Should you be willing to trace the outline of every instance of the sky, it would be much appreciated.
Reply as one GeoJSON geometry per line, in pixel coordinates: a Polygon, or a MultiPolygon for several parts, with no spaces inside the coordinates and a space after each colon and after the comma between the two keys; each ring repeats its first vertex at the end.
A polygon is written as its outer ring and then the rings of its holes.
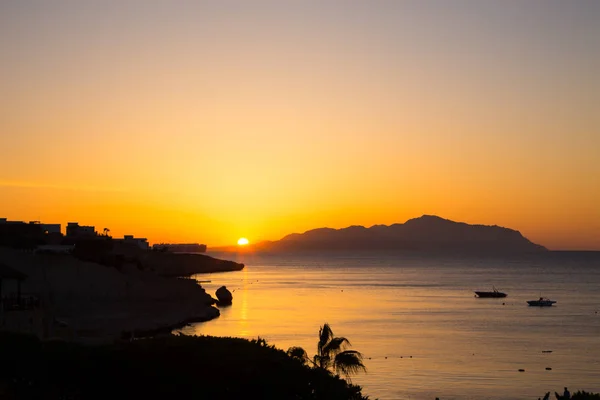
{"type": "Polygon", "coordinates": [[[153,242],[199,242],[214,246],[234,244],[240,236],[253,241],[278,239],[287,234],[325,226],[392,224],[428,213],[467,223],[499,225],[519,230],[529,239],[553,249],[600,249],[600,23],[600,1],[512,0],[230,1],[116,1],[5,0],[0,7],[0,217],[58,223],[74,221],[111,230],[111,235],[136,234],[153,242]]]}

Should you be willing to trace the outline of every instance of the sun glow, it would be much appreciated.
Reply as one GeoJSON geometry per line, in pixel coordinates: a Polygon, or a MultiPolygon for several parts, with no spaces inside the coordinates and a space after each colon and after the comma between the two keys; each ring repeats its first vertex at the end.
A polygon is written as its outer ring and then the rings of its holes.
{"type": "Polygon", "coordinates": [[[237,244],[240,246],[244,246],[249,244],[249,242],[247,238],[240,238],[239,240],[238,238],[237,244]]]}

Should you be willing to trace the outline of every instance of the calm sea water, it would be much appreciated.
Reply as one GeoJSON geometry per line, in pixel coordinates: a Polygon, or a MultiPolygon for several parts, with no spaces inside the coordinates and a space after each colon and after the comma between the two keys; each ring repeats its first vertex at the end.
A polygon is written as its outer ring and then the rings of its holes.
{"type": "Polygon", "coordinates": [[[241,272],[196,275],[197,280],[212,280],[202,284],[211,295],[220,285],[226,285],[234,294],[233,306],[221,309],[221,318],[184,329],[183,333],[252,338],[261,337],[280,348],[303,346],[311,356],[315,353],[319,326],[328,321],[337,336],[346,336],[354,349],[363,352],[368,372],[352,378],[373,399],[536,399],[548,391],[562,391],[562,387],[600,392],[600,253],[553,253],[545,256],[502,259],[373,255],[357,256],[281,256],[275,257],[229,254],[216,256],[245,262],[247,267],[241,272]],[[492,284],[509,295],[503,299],[479,299],[474,297],[473,290],[491,290],[492,284]],[[536,299],[541,295],[558,301],[552,308],[527,307],[526,300],[536,299]]]}

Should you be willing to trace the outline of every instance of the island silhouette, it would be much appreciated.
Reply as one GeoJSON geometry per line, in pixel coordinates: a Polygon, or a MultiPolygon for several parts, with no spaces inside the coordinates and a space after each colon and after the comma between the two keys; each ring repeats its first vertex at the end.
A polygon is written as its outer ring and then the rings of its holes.
{"type": "MultiPolygon", "coordinates": [[[[337,251],[349,252],[380,251],[402,251],[435,253],[504,254],[543,252],[547,250],[544,246],[531,242],[518,231],[500,226],[476,225],[453,221],[432,215],[424,215],[404,222],[390,225],[375,225],[369,228],[362,226],[351,226],[341,229],[319,228],[300,233],[292,233],[277,241],[263,241],[245,247],[243,251],[266,252],[314,252],[337,251]]],[[[231,246],[209,249],[215,251],[237,251],[238,247],[231,246]]]]}

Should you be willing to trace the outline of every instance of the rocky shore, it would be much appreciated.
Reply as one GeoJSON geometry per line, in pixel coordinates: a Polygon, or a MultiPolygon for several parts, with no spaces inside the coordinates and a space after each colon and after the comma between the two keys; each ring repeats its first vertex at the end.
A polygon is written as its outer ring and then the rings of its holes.
{"type": "MultiPolygon", "coordinates": [[[[156,333],[167,332],[193,322],[210,320],[219,316],[219,310],[213,306],[215,299],[204,290],[195,280],[163,276],[187,275],[199,272],[211,272],[240,269],[244,266],[201,255],[153,254],[145,261],[153,267],[141,269],[136,264],[124,263],[117,268],[81,260],[68,255],[36,254],[0,247],[0,263],[27,275],[21,286],[22,297],[38,298],[40,306],[29,310],[9,311],[0,313],[0,330],[30,333],[45,339],[57,338],[82,342],[110,342],[117,339],[151,335],[156,333]]],[[[3,296],[16,292],[16,281],[3,281],[3,296]]]]}

